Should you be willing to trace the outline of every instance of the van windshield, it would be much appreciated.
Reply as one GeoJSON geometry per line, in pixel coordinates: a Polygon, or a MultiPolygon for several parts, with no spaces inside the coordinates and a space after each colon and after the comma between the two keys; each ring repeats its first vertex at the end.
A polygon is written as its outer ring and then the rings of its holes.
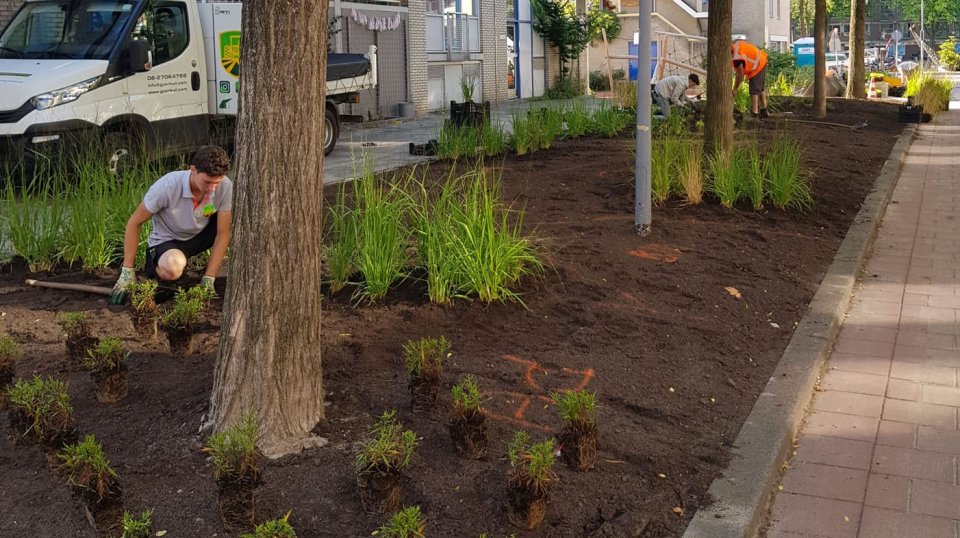
{"type": "Polygon", "coordinates": [[[0,36],[0,58],[35,59],[107,59],[127,22],[134,13],[134,0],[42,0],[27,2],[0,36]]]}

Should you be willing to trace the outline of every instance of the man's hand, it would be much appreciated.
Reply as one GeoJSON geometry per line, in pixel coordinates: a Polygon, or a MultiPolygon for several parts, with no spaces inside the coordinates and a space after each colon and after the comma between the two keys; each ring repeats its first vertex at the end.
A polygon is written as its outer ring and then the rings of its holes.
{"type": "Polygon", "coordinates": [[[136,280],[135,270],[131,267],[122,267],[119,278],[118,279],[112,290],[110,303],[116,305],[121,304],[124,302],[131,286],[136,280]]]}
{"type": "Polygon", "coordinates": [[[214,276],[204,275],[200,282],[200,286],[212,291],[214,290],[215,278],[214,276]]]}

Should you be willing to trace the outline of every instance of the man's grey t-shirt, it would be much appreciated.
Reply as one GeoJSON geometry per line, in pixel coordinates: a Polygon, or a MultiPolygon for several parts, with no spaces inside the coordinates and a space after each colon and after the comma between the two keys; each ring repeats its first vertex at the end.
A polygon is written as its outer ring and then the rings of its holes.
{"type": "Polygon", "coordinates": [[[223,181],[211,195],[205,197],[198,206],[194,209],[193,197],[190,187],[190,170],[168,173],[155,182],[149,189],[143,200],[145,209],[153,214],[152,223],[152,230],[148,238],[148,246],[153,247],[165,242],[173,240],[185,241],[199,234],[208,224],[211,216],[216,212],[232,210],[232,183],[229,178],[224,177],[223,181]]]}

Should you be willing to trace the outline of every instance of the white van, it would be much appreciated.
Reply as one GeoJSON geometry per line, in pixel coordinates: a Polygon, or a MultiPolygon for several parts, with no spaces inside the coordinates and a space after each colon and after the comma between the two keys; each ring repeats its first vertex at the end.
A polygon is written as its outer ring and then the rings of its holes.
{"type": "MultiPolygon", "coordinates": [[[[139,154],[154,157],[180,153],[210,142],[228,146],[233,140],[240,79],[240,27],[242,4],[201,0],[27,0],[0,35],[0,161],[29,163],[70,150],[77,140],[94,138],[103,148],[112,169],[132,165],[139,154]]],[[[330,54],[328,58],[324,153],[332,151],[339,133],[339,119],[336,104],[359,101],[359,92],[377,86],[376,48],[371,46],[366,54],[330,54]]]]}

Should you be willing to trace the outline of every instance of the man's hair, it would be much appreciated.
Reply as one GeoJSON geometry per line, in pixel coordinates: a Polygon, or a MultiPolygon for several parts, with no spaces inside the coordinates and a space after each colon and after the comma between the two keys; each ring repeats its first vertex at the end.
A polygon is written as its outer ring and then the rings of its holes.
{"type": "Polygon", "coordinates": [[[218,146],[212,145],[200,147],[193,155],[191,159],[190,164],[196,168],[197,172],[204,173],[212,177],[217,177],[225,175],[230,166],[229,158],[225,150],[218,146]]]}
{"type": "Polygon", "coordinates": [[[694,85],[700,85],[700,80],[698,75],[694,73],[691,73],[688,78],[690,81],[694,83],[694,85]]]}

